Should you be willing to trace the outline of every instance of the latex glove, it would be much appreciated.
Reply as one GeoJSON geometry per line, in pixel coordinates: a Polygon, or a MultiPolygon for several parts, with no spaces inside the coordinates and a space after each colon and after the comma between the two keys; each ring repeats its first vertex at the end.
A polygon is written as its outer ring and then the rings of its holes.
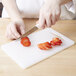
{"type": "Polygon", "coordinates": [[[40,11],[39,22],[40,29],[41,28],[50,27],[56,23],[56,20],[57,22],[60,16],[61,10],[61,6],[59,4],[57,0],[47,0],[43,6],[40,11]]]}
{"type": "Polygon", "coordinates": [[[16,21],[10,22],[7,27],[6,34],[7,38],[12,39],[17,39],[18,38],[25,33],[25,26],[23,20],[18,20],[16,21]]]}

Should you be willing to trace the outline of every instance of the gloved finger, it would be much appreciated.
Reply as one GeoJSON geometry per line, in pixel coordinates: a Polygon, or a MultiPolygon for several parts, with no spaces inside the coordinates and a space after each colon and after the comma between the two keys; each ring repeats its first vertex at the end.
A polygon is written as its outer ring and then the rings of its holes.
{"type": "Polygon", "coordinates": [[[18,38],[20,37],[20,35],[18,31],[16,30],[19,28],[14,25],[12,25],[11,30],[14,36],[18,38]]]}
{"type": "Polygon", "coordinates": [[[60,17],[61,9],[57,9],[56,12],[56,21],[58,21],[60,17]]]}
{"type": "Polygon", "coordinates": [[[22,26],[20,27],[21,35],[25,34],[25,28],[22,26]]]}
{"type": "Polygon", "coordinates": [[[40,15],[39,22],[39,27],[43,29],[45,28],[45,19],[43,15],[40,15]]]}
{"type": "Polygon", "coordinates": [[[11,33],[10,25],[7,29],[7,38],[12,40],[13,39],[16,37],[12,36],[12,31],[11,33]]]}
{"type": "Polygon", "coordinates": [[[10,39],[10,35],[11,37],[10,32],[10,25],[8,25],[6,31],[6,36],[9,40],[10,39]]]}
{"type": "Polygon", "coordinates": [[[46,19],[46,23],[47,27],[51,27],[51,15],[47,15],[46,19]]]}
{"type": "Polygon", "coordinates": [[[12,31],[12,28],[10,26],[11,37],[12,39],[16,39],[19,38],[15,36],[12,31]]]}
{"type": "Polygon", "coordinates": [[[52,25],[54,25],[56,21],[55,20],[55,14],[52,14],[52,25]]]}
{"type": "Polygon", "coordinates": [[[8,39],[8,34],[9,26],[7,26],[5,34],[8,39]]]}
{"type": "Polygon", "coordinates": [[[55,15],[56,21],[60,20],[59,19],[59,16],[57,15],[55,15]]]}

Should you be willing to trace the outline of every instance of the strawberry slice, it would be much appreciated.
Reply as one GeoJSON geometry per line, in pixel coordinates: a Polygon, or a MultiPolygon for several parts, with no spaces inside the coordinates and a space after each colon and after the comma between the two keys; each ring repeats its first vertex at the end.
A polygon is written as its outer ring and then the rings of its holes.
{"type": "Polygon", "coordinates": [[[46,50],[46,48],[42,45],[44,44],[39,44],[38,47],[42,50],[46,50]]]}
{"type": "Polygon", "coordinates": [[[31,44],[31,43],[28,37],[25,37],[21,38],[21,44],[26,47],[30,46],[31,44]]]}
{"type": "Polygon", "coordinates": [[[49,42],[44,42],[46,43],[42,43],[38,44],[38,47],[42,50],[48,50],[53,47],[51,45],[49,42]]]}
{"type": "Polygon", "coordinates": [[[50,41],[51,45],[56,46],[57,45],[61,45],[62,43],[62,41],[58,38],[54,38],[52,39],[54,40],[50,41]]]}

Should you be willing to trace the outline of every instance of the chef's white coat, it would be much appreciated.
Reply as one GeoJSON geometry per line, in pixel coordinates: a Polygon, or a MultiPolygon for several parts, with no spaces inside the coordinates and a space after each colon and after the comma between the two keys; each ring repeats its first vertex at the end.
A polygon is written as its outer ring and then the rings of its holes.
{"type": "MultiPolygon", "coordinates": [[[[39,11],[44,2],[44,0],[16,0],[17,5],[22,17],[25,18],[38,18],[39,16],[39,11]]],[[[61,7],[61,13],[60,18],[63,19],[76,19],[76,0],[74,0],[66,4],[61,7]]],[[[9,18],[9,16],[6,10],[4,9],[6,8],[3,8],[2,17],[5,18],[9,18]]],[[[10,8],[10,7],[9,6],[9,8],[10,8]]]]}

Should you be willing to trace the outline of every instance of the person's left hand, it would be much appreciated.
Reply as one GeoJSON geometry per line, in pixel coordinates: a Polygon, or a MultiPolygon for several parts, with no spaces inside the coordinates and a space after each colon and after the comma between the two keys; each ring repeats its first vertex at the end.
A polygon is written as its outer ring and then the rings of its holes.
{"type": "Polygon", "coordinates": [[[39,22],[39,27],[41,28],[50,27],[56,23],[56,20],[57,22],[60,16],[61,11],[61,7],[59,3],[58,4],[58,0],[47,0],[47,2],[45,2],[45,3],[41,9],[40,11],[39,22]]]}
{"type": "Polygon", "coordinates": [[[17,39],[22,35],[25,33],[25,25],[23,21],[23,19],[19,19],[21,20],[11,21],[8,25],[6,30],[6,34],[7,38],[13,40],[13,39],[17,39]]]}

